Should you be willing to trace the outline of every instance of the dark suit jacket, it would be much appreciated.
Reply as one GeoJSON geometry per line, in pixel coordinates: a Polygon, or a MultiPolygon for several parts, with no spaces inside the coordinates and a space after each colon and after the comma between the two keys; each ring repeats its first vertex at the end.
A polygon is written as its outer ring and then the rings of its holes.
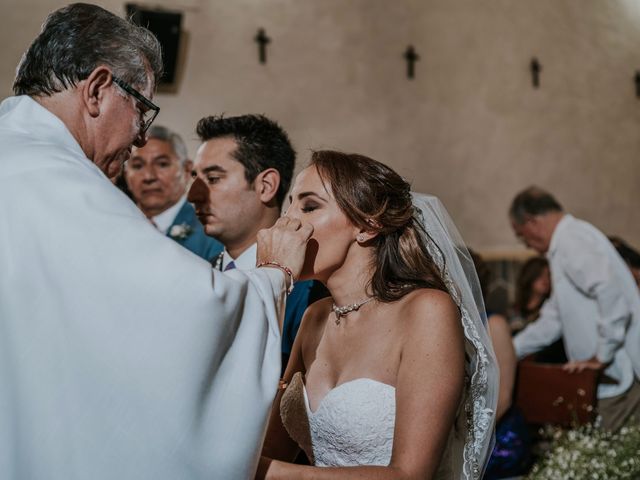
{"type": "Polygon", "coordinates": [[[292,346],[301,323],[302,317],[307,307],[319,299],[329,296],[329,292],[323,284],[315,280],[297,281],[293,290],[287,300],[282,336],[282,372],[283,374],[291,352],[292,346]]]}
{"type": "Polygon", "coordinates": [[[173,222],[167,233],[169,237],[189,250],[204,259],[210,261],[222,252],[223,248],[222,244],[213,238],[206,235],[202,225],[196,215],[193,207],[189,202],[185,202],[173,222]],[[176,238],[171,236],[171,228],[176,225],[186,225],[190,228],[190,232],[185,239],[176,238]]]}

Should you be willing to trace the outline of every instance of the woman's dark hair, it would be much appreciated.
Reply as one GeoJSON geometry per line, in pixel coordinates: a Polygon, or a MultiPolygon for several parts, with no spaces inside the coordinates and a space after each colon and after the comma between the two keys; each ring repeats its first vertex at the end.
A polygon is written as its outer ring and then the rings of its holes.
{"type": "Polygon", "coordinates": [[[413,205],[409,184],[392,169],[381,163],[362,155],[323,150],[313,152],[310,165],[316,168],[323,182],[328,184],[339,207],[354,225],[379,233],[371,241],[375,247],[375,254],[372,261],[373,275],[369,285],[372,294],[381,301],[392,302],[419,288],[431,288],[449,292],[437,267],[428,251],[424,239],[426,235],[413,205]]]}
{"type": "MultiPolygon", "coordinates": [[[[514,307],[516,311],[525,317],[533,312],[529,311],[528,304],[531,297],[533,284],[548,266],[548,262],[546,258],[542,257],[532,257],[523,264],[516,281],[516,290],[514,307]]],[[[543,304],[544,298],[540,305],[543,304]]]]}

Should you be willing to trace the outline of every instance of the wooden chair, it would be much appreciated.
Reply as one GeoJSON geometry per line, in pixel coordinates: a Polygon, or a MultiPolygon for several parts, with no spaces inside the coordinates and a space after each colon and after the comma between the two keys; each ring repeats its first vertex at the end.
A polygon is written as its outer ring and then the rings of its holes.
{"type": "Polygon", "coordinates": [[[579,373],[568,373],[562,370],[562,365],[538,363],[528,357],[519,361],[515,395],[515,402],[522,412],[528,424],[550,424],[569,427],[591,422],[595,419],[597,402],[596,396],[599,372],[592,370],[585,370],[579,373]]]}

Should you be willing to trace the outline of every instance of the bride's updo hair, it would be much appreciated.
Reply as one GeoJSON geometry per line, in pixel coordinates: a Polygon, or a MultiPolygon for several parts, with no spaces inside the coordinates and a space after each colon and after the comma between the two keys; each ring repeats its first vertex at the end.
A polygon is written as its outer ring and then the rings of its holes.
{"type": "Polygon", "coordinates": [[[386,165],[362,155],[326,150],[314,151],[309,165],[316,168],[324,184],[328,184],[339,207],[352,223],[360,228],[378,232],[377,236],[370,241],[376,249],[372,263],[373,275],[369,286],[373,295],[381,301],[392,302],[419,288],[430,288],[448,291],[437,267],[428,251],[424,240],[425,234],[413,205],[409,184],[399,175],[386,165]]]}

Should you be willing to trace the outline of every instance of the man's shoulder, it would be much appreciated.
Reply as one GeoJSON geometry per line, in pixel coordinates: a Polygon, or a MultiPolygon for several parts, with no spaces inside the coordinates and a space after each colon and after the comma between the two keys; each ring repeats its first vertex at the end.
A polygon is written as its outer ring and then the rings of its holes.
{"type": "Polygon", "coordinates": [[[59,143],[31,138],[26,134],[19,132],[14,132],[0,131],[0,143],[2,146],[0,153],[3,163],[2,173],[9,175],[23,173],[37,169],[63,167],[69,164],[68,160],[72,158],[77,158],[83,160],[87,158],[82,158],[71,151],[63,143],[59,143]]]}
{"type": "Polygon", "coordinates": [[[203,237],[210,238],[214,241],[216,240],[206,235],[203,228],[195,213],[194,207],[187,201],[185,201],[173,220],[170,228],[176,226],[188,226],[191,233],[198,237],[203,237]]]}
{"type": "Polygon", "coordinates": [[[584,220],[576,218],[570,215],[566,215],[558,226],[555,233],[555,249],[565,254],[571,255],[579,252],[584,248],[594,248],[601,244],[608,241],[605,235],[596,227],[592,224],[584,220]]]}
{"type": "Polygon", "coordinates": [[[182,206],[169,229],[168,235],[188,249],[205,260],[209,261],[222,252],[223,246],[220,242],[206,234],[202,225],[195,214],[195,210],[191,204],[187,201],[182,206]],[[174,235],[172,234],[173,230],[180,230],[174,235]]]}
{"type": "Polygon", "coordinates": [[[188,201],[184,201],[175,218],[173,222],[174,225],[180,223],[187,222],[192,223],[198,221],[196,216],[194,207],[188,201]]]}
{"type": "Polygon", "coordinates": [[[61,120],[25,95],[7,99],[1,103],[2,113],[0,117],[0,144],[2,148],[0,156],[3,160],[3,174],[12,169],[27,171],[37,168],[58,167],[66,164],[59,159],[89,162],[77,143],[61,120]]]}

